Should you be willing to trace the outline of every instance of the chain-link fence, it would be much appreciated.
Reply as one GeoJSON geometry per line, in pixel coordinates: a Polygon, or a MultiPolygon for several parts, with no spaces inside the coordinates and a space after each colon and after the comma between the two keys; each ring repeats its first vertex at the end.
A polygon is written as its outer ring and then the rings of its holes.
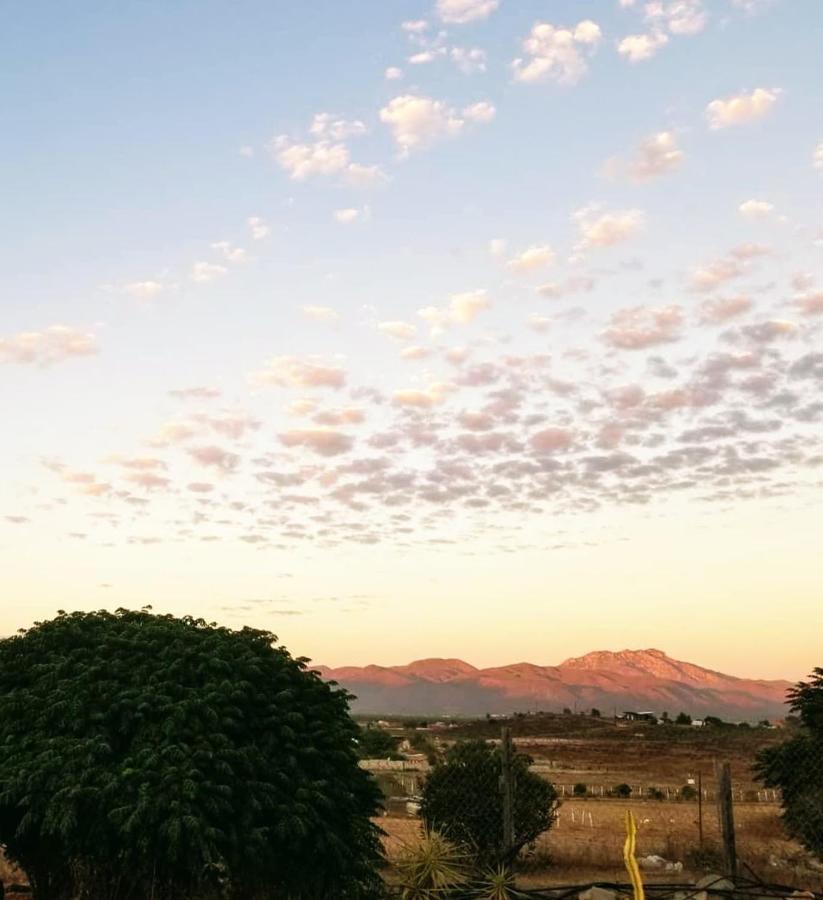
{"type": "Polygon", "coordinates": [[[435,831],[458,850],[461,857],[478,871],[514,866],[519,884],[584,881],[592,879],[625,880],[623,856],[626,810],[633,812],[637,825],[637,855],[644,878],[652,882],[694,879],[707,872],[730,872],[807,889],[823,890],[823,743],[798,733],[760,753],[754,766],[738,761],[700,772],[685,785],[665,787],[625,782],[610,784],[585,782],[552,784],[550,772],[513,747],[506,730],[499,741],[458,741],[444,750],[438,763],[419,771],[401,762],[379,774],[386,796],[386,816],[381,820],[390,861],[410,856],[425,834],[435,831]]]}

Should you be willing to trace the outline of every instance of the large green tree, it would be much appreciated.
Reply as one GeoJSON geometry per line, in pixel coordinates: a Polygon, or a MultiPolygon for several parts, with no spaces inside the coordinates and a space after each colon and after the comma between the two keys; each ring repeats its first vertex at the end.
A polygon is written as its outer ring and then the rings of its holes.
{"type": "Polygon", "coordinates": [[[466,846],[483,865],[492,865],[498,862],[508,862],[524,847],[550,828],[558,805],[557,794],[552,784],[530,771],[531,758],[523,754],[515,754],[512,759],[514,843],[510,850],[505,847],[503,829],[503,801],[501,788],[502,756],[500,749],[481,740],[460,741],[449,750],[444,761],[433,768],[422,789],[421,816],[427,828],[440,831],[450,840],[466,846]]]}
{"type": "Polygon", "coordinates": [[[358,767],[355,740],[359,731],[348,715],[348,696],[307,669],[305,660],[292,658],[271,633],[247,628],[235,632],[197,619],[120,610],[109,612],[62,614],[0,643],[0,843],[30,877],[35,900],[180,898],[342,898],[370,896],[378,883],[379,834],[370,818],[377,810],[379,793],[369,776],[358,767]]]}
{"type": "Polygon", "coordinates": [[[789,832],[817,856],[823,860],[823,668],[816,668],[808,682],[800,682],[788,693],[791,710],[799,716],[801,728],[795,736],[779,745],[765,749],[759,755],[757,769],[760,777],[766,786],[781,789],[784,822],[789,832]]]}

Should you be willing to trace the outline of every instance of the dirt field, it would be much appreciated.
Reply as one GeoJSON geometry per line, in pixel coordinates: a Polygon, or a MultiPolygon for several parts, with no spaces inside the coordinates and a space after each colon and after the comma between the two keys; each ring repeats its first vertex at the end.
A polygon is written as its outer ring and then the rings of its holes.
{"type": "MultiPolygon", "coordinates": [[[[562,801],[556,826],[540,840],[523,865],[522,885],[543,885],[600,880],[627,880],[622,861],[625,811],[632,809],[639,823],[638,856],[656,855],[684,865],[683,872],[669,873],[646,870],[647,880],[684,882],[718,868],[719,831],[715,802],[714,761],[731,762],[738,850],[742,863],[766,881],[823,890],[823,873],[810,869],[803,849],[786,837],[780,818],[779,798],[756,781],[753,765],[759,750],[785,738],[781,731],[765,729],[696,729],[665,727],[618,727],[610,722],[566,722],[557,717],[543,724],[542,733],[515,733],[516,750],[528,753],[534,759],[534,770],[557,785],[562,801]],[[697,801],[677,799],[684,785],[699,782],[703,785],[703,851],[699,839],[697,801]],[[630,784],[633,796],[623,799],[600,797],[620,783],[630,784]],[[590,794],[584,798],[572,797],[574,784],[585,784],[590,794]],[[671,799],[651,799],[650,792],[653,787],[671,799]]],[[[408,815],[402,802],[391,805],[392,814],[380,820],[390,859],[418,837],[421,823],[408,815]]],[[[493,739],[500,725],[478,723],[433,735],[442,748],[459,736],[481,736],[493,739]]],[[[535,722],[527,722],[527,729],[535,729],[535,722]]]]}

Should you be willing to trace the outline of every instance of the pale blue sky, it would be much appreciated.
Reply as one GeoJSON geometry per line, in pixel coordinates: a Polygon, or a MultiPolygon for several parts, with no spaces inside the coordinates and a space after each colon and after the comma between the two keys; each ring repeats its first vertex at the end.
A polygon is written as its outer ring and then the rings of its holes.
{"type": "Polygon", "coordinates": [[[387,662],[442,652],[482,664],[524,658],[548,663],[598,647],[648,644],[746,674],[798,676],[815,663],[814,627],[766,655],[760,644],[794,614],[819,627],[823,573],[809,531],[820,515],[823,121],[819,48],[823,9],[816,0],[565,0],[432,0],[428,2],[35,3],[6,7],[1,49],[0,410],[6,436],[0,449],[0,552],[9,562],[1,626],[10,630],[60,607],[143,604],[272,627],[297,651],[329,664],[387,662]],[[752,614],[752,630],[730,649],[675,624],[683,603],[722,629],[752,614]],[[780,521],[780,619],[769,618],[774,559],[763,551],[780,521]],[[501,641],[493,613],[501,605],[517,615],[501,641]],[[452,627],[433,635],[429,620],[447,607],[452,627]],[[561,636],[549,626],[560,602],[569,616],[561,636]],[[690,578],[703,565],[713,572],[704,583],[690,578]],[[187,400],[168,392],[207,387],[187,400]]]}

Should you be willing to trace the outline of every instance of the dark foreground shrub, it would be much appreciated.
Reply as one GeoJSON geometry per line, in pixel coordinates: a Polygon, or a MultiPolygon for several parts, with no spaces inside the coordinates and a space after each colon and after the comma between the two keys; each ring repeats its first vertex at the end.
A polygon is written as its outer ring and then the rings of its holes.
{"type": "Polygon", "coordinates": [[[356,727],[348,715],[348,695],[329,686],[283,649],[269,632],[247,629],[233,631],[194,619],[123,611],[62,614],[0,643],[0,842],[30,878],[35,900],[63,900],[74,897],[128,900],[216,897],[366,898],[378,883],[379,835],[370,821],[377,805],[378,789],[357,765],[356,727]]]}

